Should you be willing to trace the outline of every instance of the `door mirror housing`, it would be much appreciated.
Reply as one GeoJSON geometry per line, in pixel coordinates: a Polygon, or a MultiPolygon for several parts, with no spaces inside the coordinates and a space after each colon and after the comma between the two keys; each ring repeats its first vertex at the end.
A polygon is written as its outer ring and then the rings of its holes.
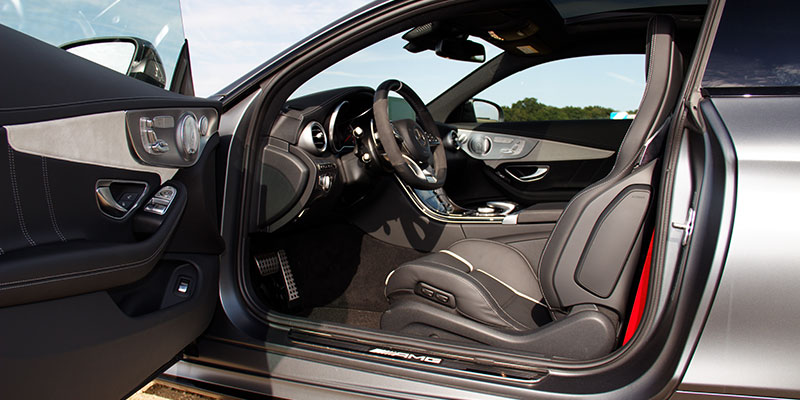
{"type": "Polygon", "coordinates": [[[156,49],[150,42],[139,38],[131,37],[103,37],[75,41],[59,46],[64,50],[123,74],[162,88],[166,88],[166,78],[164,66],[156,49]]]}
{"type": "Polygon", "coordinates": [[[476,122],[504,122],[504,112],[501,106],[491,101],[480,99],[472,99],[467,103],[471,103],[475,117],[476,122]]]}
{"type": "Polygon", "coordinates": [[[471,99],[466,102],[454,110],[447,119],[447,123],[479,123],[504,122],[504,112],[501,106],[491,101],[480,99],[471,99]]]}

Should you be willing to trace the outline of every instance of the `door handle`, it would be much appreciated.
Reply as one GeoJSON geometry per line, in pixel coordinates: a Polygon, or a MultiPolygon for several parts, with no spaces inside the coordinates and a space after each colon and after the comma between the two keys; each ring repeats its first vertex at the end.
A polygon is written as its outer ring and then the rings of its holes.
{"type": "Polygon", "coordinates": [[[148,186],[147,182],[120,180],[101,179],[96,182],[95,190],[97,205],[101,212],[112,219],[119,220],[126,218],[139,204],[143,196],[147,193],[148,186]]]}
{"type": "Polygon", "coordinates": [[[523,175],[519,174],[519,170],[516,174],[508,167],[505,168],[505,172],[518,181],[526,183],[537,181],[542,179],[549,171],[550,167],[545,165],[537,165],[539,166],[521,167],[515,167],[520,169],[525,168],[534,168],[533,172],[523,175]]]}
{"type": "Polygon", "coordinates": [[[96,192],[98,201],[101,207],[111,208],[111,209],[125,213],[129,210],[120,205],[114,198],[111,192],[110,187],[105,186],[103,187],[97,187],[96,192]]]}

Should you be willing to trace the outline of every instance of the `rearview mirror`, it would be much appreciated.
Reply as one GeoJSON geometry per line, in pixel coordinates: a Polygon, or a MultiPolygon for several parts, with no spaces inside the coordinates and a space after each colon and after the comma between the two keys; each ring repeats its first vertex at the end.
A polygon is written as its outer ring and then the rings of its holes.
{"type": "Polygon", "coordinates": [[[439,41],[436,47],[435,52],[438,56],[455,60],[475,62],[483,62],[485,59],[485,49],[483,45],[466,39],[457,39],[450,38],[439,41]]]}
{"type": "Polygon", "coordinates": [[[60,47],[69,52],[123,74],[162,88],[166,87],[166,78],[163,64],[154,46],[148,41],[132,37],[106,37],[81,40],[64,44],[60,47]]]}

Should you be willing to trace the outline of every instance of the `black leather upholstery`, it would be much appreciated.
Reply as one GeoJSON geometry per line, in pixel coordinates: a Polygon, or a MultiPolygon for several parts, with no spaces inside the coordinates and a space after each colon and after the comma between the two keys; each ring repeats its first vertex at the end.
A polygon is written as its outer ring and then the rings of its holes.
{"type": "Polygon", "coordinates": [[[489,240],[477,239],[466,239],[456,243],[448,250],[432,254],[404,264],[392,272],[387,279],[386,293],[393,299],[399,299],[405,295],[420,296],[421,289],[418,284],[423,282],[435,288],[446,291],[457,300],[448,306],[454,312],[488,325],[516,330],[527,330],[537,327],[531,316],[531,311],[536,304],[545,305],[533,268],[520,251],[509,245],[489,240]]]}
{"type": "Polygon", "coordinates": [[[638,113],[619,149],[615,164],[608,176],[577,194],[566,206],[541,253],[534,251],[524,254],[514,247],[497,241],[468,239],[454,244],[450,249],[401,265],[386,278],[386,295],[392,305],[382,318],[382,328],[439,337],[464,338],[483,343],[567,356],[592,357],[604,354],[616,340],[618,323],[625,315],[628,299],[640,258],[643,230],[652,196],[652,183],[657,160],[640,166],[641,157],[651,139],[655,137],[671,112],[683,80],[683,61],[674,40],[674,22],[665,16],[651,18],[648,27],[647,65],[647,82],[638,113]],[[573,329],[593,329],[600,333],[589,339],[583,338],[573,329]],[[541,328],[548,318],[537,317],[537,310],[546,310],[555,321],[541,328]],[[476,327],[475,321],[493,327],[498,334],[486,333],[485,327],[476,327]],[[456,325],[450,315],[458,315],[462,322],[456,325]],[[546,341],[536,332],[546,332],[548,337],[546,341]],[[504,336],[509,332],[519,332],[516,336],[504,336]],[[561,342],[553,342],[553,337],[560,337],[561,342]],[[431,307],[431,312],[420,311],[431,307]]]}

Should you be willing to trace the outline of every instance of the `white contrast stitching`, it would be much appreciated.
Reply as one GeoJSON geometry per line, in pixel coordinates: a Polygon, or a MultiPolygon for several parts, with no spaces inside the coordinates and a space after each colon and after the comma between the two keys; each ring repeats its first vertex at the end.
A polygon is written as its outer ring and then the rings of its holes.
{"type": "Polygon", "coordinates": [[[470,272],[474,271],[475,269],[471,263],[464,258],[449,250],[440,250],[440,252],[449,255],[459,261],[468,266],[470,272]]]}
{"type": "Polygon", "coordinates": [[[520,292],[506,283],[489,273],[481,269],[477,269],[477,272],[480,272],[491,278],[499,283],[504,286],[518,296],[540,305],[546,308],[550,308],[542,302],[537,300],[536,300],[531,297],[520,292]]]}
{"type": "Polygon", "coordinates": [[[60,241],[67,242],[65,237],[60,230],[57,221],[54,209],[49,182],[49,179],[47,165],[47,160],[45,157],[41,157],[42,163],[43,183],[44,185],[46,201],[47,203],[52,226],[60,241]]]}
{"type": "Polygon", "coordinates": [[[36,242],[33,240],[28,231],[24,219],[19,193],[16,173],[14,156],[12,148],[9,145],[8,150],[8,155],[10,176],[11,180],[12,192],[16,209],[18,222],[23,235],[31,247],[36,246],[36,242]]]}

